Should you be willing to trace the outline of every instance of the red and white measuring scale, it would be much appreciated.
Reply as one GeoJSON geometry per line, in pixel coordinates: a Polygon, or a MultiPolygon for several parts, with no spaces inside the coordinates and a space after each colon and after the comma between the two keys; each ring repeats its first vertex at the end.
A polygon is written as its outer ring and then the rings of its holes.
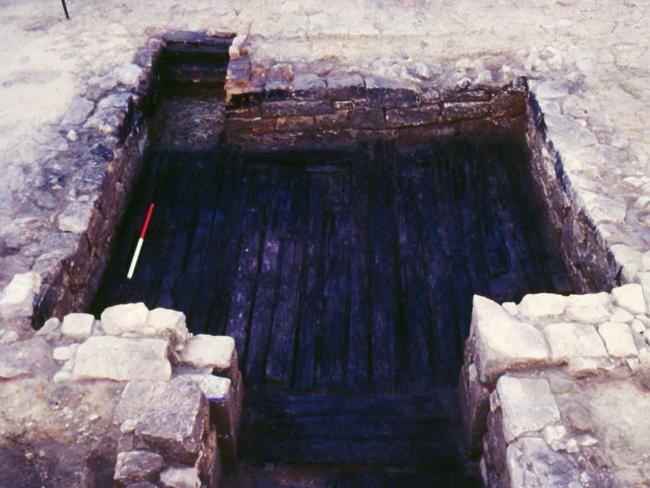
{"type": "Polygon", "coordinates": [[[148,228],[154,208],[154,203],[150,203],[148,211],[140,233],[140,235],[136,247],[127,275],[127,279],[131,279],[134,273],[135,269],[142,247],[148,228]]]}

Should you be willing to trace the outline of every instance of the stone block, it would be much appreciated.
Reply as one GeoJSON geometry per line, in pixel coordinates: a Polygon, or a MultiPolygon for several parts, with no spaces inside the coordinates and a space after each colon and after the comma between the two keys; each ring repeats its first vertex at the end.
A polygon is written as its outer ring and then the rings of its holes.
{"type": "Polygon", "coordinates": [[[303,115],[320,115],[335,112],[333,107],[327,100],[311,101],[301,101],[287,100],[285,101],[267,102],[262,105],[262,113],[264,117],[283,117],[303,115]]]}
{"type": "Polygon", "coordinates": [[[611,356],[618,357],[626,357],[638,355],[638,351],[633,338],[630,328],[626,323],[616,322],[607,322],[602,324],[598,327],[598,331],[604,341],[607,351],[611,356]]]}
{"type": "Polygon", "coordinates": [[[350,110],[338,110],[331,114],[316,115],[314,118],[315,120],[315,126],[319,129],[332,129],[345,128],[350,126],[349,120],[350,116],[350,110]]]}
{"type": "Polygon", "coordinates": [[[551,349],[551,357],[553,361],[567,361],[571,358],[579,357],[596,358],[607,358],[607,353],[603,343],[594,326],[579,323],[561,322],[548,325],[543,329],[551,349]]]}
{"type": "Polygon", "coordinates": [[[141,303],[134,303],[117,305],[106,308],[101,315],[101,322],[103,330],[110,335],[119,335],[125,333],[131,333],[144,334],[144,329],[147,323],[149,312],[145,304],[141,303]]]}
{"type": "Polygon", "coordinates": [[[314,125],[314,120],[313,116],[295,116],[291,117],[280,117],[276,119],[276,130],[281,131],[302,131],[312,129],[314,125]]]}
{"type": "Polygon", "coordinates": [[[121,394],[120,399],[115,409],[113,422],[120,425],[127,421],[134,425],[134,421],[150,406],[164,398],[164,393],[167,386],[167,381],[133,381],[126,384],[121,394]]]}
{"type": "Polygon", "coordinates": [[[42,337],[36,337],[29,339],[15,342],[10,344],[0,345],[0,378],[10,379],[22,376],[32,376],[38,374],[53,374],[57,366],[52,356],[52,349],[42,337]]]}
{"type": "Polygon", "coordinates": [[[363,77],[358,74],[347,74],[328,77],[326,81],[327,83],[327,94],[334,100],[347,100],[361,98],[365,98],[365,83],[363,77]]]}
{"type": "Polygon", "coordinates": [[[467,449],[470,455],[479,454],[480,452],[482,437],[485,432],[487,415],[489,411],[489,398],[490,392],[488,388],[479,381],[476,366],[472,363],[469,364],[465,363],[461,370],[459,389],[461,401],[460,405],[464,431],[465,443],[467,449]]]}
{"type": "Polygon", "coordinates": [[[417,106],[420,102],[420,98],[415,91],[398,87],[401,85],[389,81],[375,78],[368,78],[366,81],[366,96],[370,105],[387,109],[413,107],[417,106]]]}
{"type": "Polygon", "coordinates": [[[40,329],[36,331],[35,335],[40,336],[51,337],[55,337],[61,334],[61,330],[60,329],[61,325],[61,321],[54,317],[45,321],[44,325],[40,329]]]}
{"type": "Polygon", "coordinates": [[[197,384],[210,403],[211,417],[213,422],[216,426],[219,442],[219,446],[225,464],[232,466],[236,460],[238,434],[242,408],[241,398],[230,379],[206,374],[185,376],[197,384]]]}
{"type": "Polygon", "coordinates": [[[9,284],[5,287],[0,295],[0,318],[29,317],[33,314],[34,302],[40,290],[42,280],[39,274],[31,272],[16,274],[9,284]]]}
{"type": "Polygon", "coordinates": [[[90,314],[80,313],[71,313],[64,317],[61,330],[64,335],[73,339],[85,339],[90,337],[95,320],[94,316],[90,314]]]}
{"type": "Polygon", "coordinates": [[[350,117],[351,126],[357,129],[379,129],[384,127],[384,115],[383,110],[378,108],[357,107],[351,110],[350,117]]]}
{"type": "Polygon", "coordinates": [[[645,301],[642,287],[638,284],[627,284],[612,290],[612,293],[615,303],[632,314],[642,314],[646,313],[646,303],[645,301]]]}
{"type": "Polygon", "coordinates": [[[200,370],[206,369],[217,374],[226,374],[233,379],[229,373],[237,368],[236,352],[234,338],[227,336],[216,336],[200,334],[191,338],[181,353],[180,362],[200,370]]]}
{"type": "Polygon", "coordinates": [[[159,454],[149,451],[133,450],[135,451],[120,452],[117,457],[114,480],[125,485],[134,482],[153,479],[164,467],[164,460],[159,454]]]}
{"type": "Polygon", "coordinates": [[[557,316],[563,314],[565,310],[567,302],[567,297],[561,295],[546,293],[540,293],[536,294],[529,294],[524,296],[518,307],[522,316],[532,319],[548,316],[557,316]]]}
{"type": "Polygon", "coordinates": [[[517,92],[509,93],[503,92],[505,93],[499,93],[494,96],[491,101],[490,114],[494,117],[511,117],[521,115],[524,113],[526,108],[525,103],[525,94],[522,92],[517,92]]]}
{"type": "Polygon", "coordinates": [[[504,375],[497,381],[496,392],[502,413],[504,436],[507,443],[512,442],[523,434],[540,431],[545,427],[560,422],[560,414],[552,394],[547,380],[542,378],[518,378],[508,375],[504,375]]]}
{"type": "Polygon", "coordinates": [[[73,358],[76,352],[78,345],[74,344],[75,345],[57,347],[53,349],[53,358],[57,361],[65,362],[73,358]]]}
{"type": "Polygon", "coordinates": [[[326,90],[326,83],[322,78],[312,73],[307,73],[301,74],[295,76],[292,82],[293,96],[298,99],[319,99],[324,97],[326,90]]]}
{"type": "Polygon", "coordinates": [[[500,374],[517,367],[544,364],[549,362],[549,355],[543,335],[532,325],[519,321],[506,312],[496,303],[486,298],[474,295],[471,328],[470,334],[474,337],[476,349],[475,358],[477,368],[481,382],[488,383],[495,381],[500,374]]]}
{"type": "Polygon", "coordinates": [[[77,379],[107,379],[119,381],[145,381],[168,380],[171,376],[171,365],[167,357],[168,349],[168,344],[166,340],[149,338],[125,338],[110,336],[100,336],[90,338],[80,345],[77,351],[73,371],[73,377],[77,379]]]}
{"type": "Polygon", "coordinates": [[[568,454],[553,451],[542,438],[528,438],[524,437],[507,446],[506,460],[509,482],[506,486],[514,488],[577,487],[583,486],[580,479],[581,472],[576,462],[568,454]]]}
{"type": "Polygon", "coordinates": [[[172,466],[163,471],[160,476],[160,485],[165,488],[201,488],[202,484],[200,479],[198,470],[196,467],[182,466],[172,466]]]}
{"type": "Polygon", "coordinates": [[[468,120],[482,118],[488,115],[490,108],[489,102],[459,102],[455,103],[444,103],[442,113],[444,120],[451,121],[468,120]]]}
{"type": "Polygon", "coordinates": [[[650,272],[640,272],[638,276],[644,295],[646,302],[650,304],[650,272]]]}
{"type": "Polygon", "coordinates": [[[194,464],[199,457],[205,432],[210,429],[209,418],[209,407],[208,402],[198,386],[191,380],[181,376],[174,379],[168,383],[160,396],[156,397],[154,402],[149,404],[135,421],[134,431],[136,438],[140,439],[154,450],[162,454],[166,459],[181,463],[194,464]]]}
{"type": "Polygon", "coordinates": [[[246,88],[249,84],[251,79],[251,65],[249,60],[245,58],[233,59],[228,63],[226,79],[229,86],[246,88]]]}
{"type": "Polygon", "coordinates": [[[574,321],[592,324],[600,323],[608,319],[610,315],[609,306],[610,308],[610,300],[607,293],[601,292],[601,293],[578,295],[571,295],[567,297],[565,314],[569,321],[574,321]]]}
{"type": "Polygon", "coordinates": [[[429,105],[415,108],[391,109],[386,111],[386,121],[388,126],[393,127],[399,127],[416,126],[432,124],[438,121],[440,113],[440,108],[436,105],[429,105]]]}
{"type": "Polygon", "coordinates": [[[153,335],[158,335],[168,337],[176,344],[185,344],[189,339],[189,332],[186,325],[186,318],[184,313],[166,308],[157,308],[150,311],[149,312],[145,329],[145,333],[153,335]]]}

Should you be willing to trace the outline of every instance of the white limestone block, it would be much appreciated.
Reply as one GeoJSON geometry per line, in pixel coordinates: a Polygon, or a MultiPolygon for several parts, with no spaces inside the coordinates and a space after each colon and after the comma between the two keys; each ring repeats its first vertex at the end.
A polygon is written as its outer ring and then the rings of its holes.
{"type": "Polygon", "coordinates": [[[594,326],[585,324],[566,322],[548,324],[543,330],[550,346],[552,361],[566,361],[571,358],[576,357],[607,358],[607,352],[601,339],[594,326]]]}
{"type": "Polygon", "coordinates": [[[615,259],[622,267],[622,275],[626,281],[631,281],[640,269],[642,266],[642,253],[624,244],[617,244],[610,247],[615,259]]]}
{"type": "Polygon", "coordinates": [[[609,321],[616,322],[629,322],[633,320],[634,316],[624,309],[617,306],[614,311],[610,317],[609,316],[609,321]]]}
{"type": "Polygon", "coordinates": [[[87,339],[92,333],[92,328],[95,321],[94,315],[82,313],[71,313],[64,317],[61,331],[64,335],[74,339],[87,339]]]}
{"type": "Polygon", "coordinates": [[[159,381],[169,380],[171,376],[171,365],[167,357],[168,345],[166,340],[154,338],[126,338],[111,336],[93,336],[79,346],[76,354],[73,371],[73,376],[77,379],[108,379],[120,381],[134,381],[138,380],[159,381]]]}
{"type": "Polygon", "coordinates": [[[508,313],[513,316],[518,316],[519,312],[517,305],[513,302],[506,302],[502,304],[502,308],[508,313]]]}
{"type": "Polygon", "coordinates": [[[58,333],[61,326],[60,320],[54,317],[46,320],[42,327],[34,334],[37,336],[49,336],[47,335],[58,333]]]}
{"type": "Polygon", "coordinates": [[[612,290],[612,294],[616,303],[621,307],[633,314],[641,314],[646,312],[646,305],[641,285],[637,284],[627,284],[612,290]]]}
{"type": "Polygon", "coordinates": [[[603,339],[608,352],[611,356],[622,357],[636,356],[638,353],[630,328],[626,323],[616,322],[607,322],[602,324],[598,327],[598,331],[603,339]]]}
{"type": "Polygon", "coordinates": [[[181,353],[181,361],[195,368],[210,368],[222,371],[229,369],[232,363],[233,357],[235,353],[235,343],[233,338],[228,336],[216,336],[202,334],[191,337],[186,346],[181,353]]]}
{"type": "Polygon", "coordinates": [[[646,329],[646,328],[645,324],[640,320],[636,319],[632,321],[631,326],[632,330],[637,333],[644,333],[646,329]]]}
{"type": "Polygon", "coordinates": [[[546,293],[540,293],[536,294],[531,294],[524,296],[518,307],[522,316],[533,319],[546,316],[554,316],[561,315],[565,310],[567,302],[567,297],[561,295],[546,293]]]}
{"type": "Polygon", "coordinates": [[[209,401],[221,404],[226,402],[231,394],[231,379],[208,374],[190,374],[184,376],[195,382],[209,401]]]}
{"type": "Polygon", "coordinates": [[[644,296],[647,303],[650,303],[650,272],[643,272],[638,274],[639,281],[643,290],[644,296]]]}
{"type": "Polygon", "coordinates": [[[506,442],[509,443],[518,438],[523,434],[540,431],[547,426],[559,423],[560,419],[560,414],[552,394],[547,380],[542,378],[518,378],[508,375],[504,375],[497,381],[496,390],[502,412],[504,435],[506,442]]]}
{"type": "Polygon", "coordinates": [[[583,322],[593,324],[600,323],[607,320],[610,315],[609,308],[610,300],[607,293],[601,292],[601,293],[578,295],[570,295],[567,299],[567,304],[565,312],[566,316],[569,321],[583,322]]]}
{"type": "Polygon", "coordinates": [[[73,358],[75,354],[76,350],[78,346],[77,344],[73,345],[67,346],[62,346],[54,348],[52,353],[54,360],[64,362],[73,358]]]}
{"type": "Polygon", "coordinates": [[[149,312],[145,304],[140,302],[140,303],[121,304],[106,308],[101,315],[101,321],[102,327],[107,334],[112,335],[119,335],[125,333],[138,333],[142,334],[144,328],[147,323],[149,312]]]}
{"type": "Polygon", "coordinates": [[[549,357],[547,346],[541,333],[534,326],[516,319],[509,314],[498,304],[486,298],[475,295],[473,301],[471,332],[475,339],[476,353],[476,365],[482,382],[487,383],[494,380],[500,374],[515,367],[548,361],[549,357]]]}
{"type": "Polygon", "coordinates": [[[163,488],[201,488],[201,481],[199,477],[198,469],[195,467],[180,467],[172,466],[163,471],[160,475],[160,483],[163,488]]]}
{"type": "Polygon", "coordinates": [[[642,264],[642,270],[645,271],[650,271],[650,251],[646,251],[643,255],[641,260],[642,264]]]}
{"type": "Polygon", "coordinates": [[[39,274],[32,272],[16,274],[8,285],[4,289],[0,295],[0,317],[8,318],[11,317],[28,317],[32,315],[33,311],[35,297],[39,293],[42,281],[39,274]]]}
{"type": "Polygon", "coordinates": [[[184,313],[166,308],[155,308],[149,312],[144,334],[151,335],[161,335],[170,337],[176,344],[184,344],[189,338],[189,332],[186,325],[186,318],[184,313]]]}

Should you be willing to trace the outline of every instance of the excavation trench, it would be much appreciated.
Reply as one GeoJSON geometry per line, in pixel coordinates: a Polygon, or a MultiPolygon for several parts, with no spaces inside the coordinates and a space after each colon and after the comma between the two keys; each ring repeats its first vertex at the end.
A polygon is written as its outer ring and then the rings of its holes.
{"type": "MultiPolygon", "coordinates": [[[[306,484],[317,480],[335,486],[462,485],[475,483],[460,454],[456,386],[470,321],[472,295],[479,294],[501,302],[520,300],[528,292],[566,293],[604,289],[610,282],[594,236],[575,244],[574,231],[559,223],[552,199],[562,184],[547,181],[535,147],[534,110],[524,89],[514,93],[506,124],[489,120],[494,107],[484,117],[450,118],[442,128],[417,122],[431,116],[435,109],[404,109],[405,91],[382,90],[380,102],[369,91],[363,95],[368,103],[379,103],[384,118],[373,129],[369,108],[363,113],[367,120],[354,127],[355,109],[346,115],[347,124],[335,129],[318,114],[296,114],[290,103],[303,110],[306,102],[282,94],[223,103],[223,89],[228,41],[213,40],[206,43],[168,43],[160,69],[161,95],[150,123],[149,142],[130,201],[118,229],[109,262],[91,307],[94,313],[116,303],[143,301],[151,308],[162,306],[184,311],[191,332],[234,336],[248,392],[239,465],[226,481],[233,486],[253,486],[256,480],[274,478],[306,484]],[[140,228],[150,201],[156,206],[134,278],[125,279],[140,228]],[[403,126],[387,125],[395,107],[401,107],[403,126]],[[285,107],[271,125],[263,118],[273,107],[285,107]]],[[[588,223],[576,219],[575,227],[588,230],[588,223]]]]}

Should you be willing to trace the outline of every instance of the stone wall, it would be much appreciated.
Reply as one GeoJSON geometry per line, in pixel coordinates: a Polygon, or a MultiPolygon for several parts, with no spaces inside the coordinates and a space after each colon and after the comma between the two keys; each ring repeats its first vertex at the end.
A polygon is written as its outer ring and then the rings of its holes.
{"type": "MultiPolygon", "coordinates": [[[[231,337],[200,335],[192,336],[187,330],[184,313],[160,308],[149,310],[143,303],[112,306],[103,312],[100,320],[86,313],[70,313],[61,320],[50,318],[32,339],[0,345],[0,375],[3,393],[7,388],[34,387],[35,382],[52,385],[53,390],[66,390],[69,397],[75,389],[80,389],[90,405],[79,406],[60,422],[54,419],[32,427],[34,431],[46,430],[48,439],[60,442],[59,453],[73,451],[90,443],[80,436],[64,443],[65,431],[77,428],[78,420],[88,409],[103,410],[105,427],[95,442],[104,446],[103,466],[94,466],[90,471],[115,470],[112,476],[118,487],[147,482],[144,486],[181,487],[218,486],[222,468],[234,466],[244,387],[238,367],[234,341],[231,337]],[[107,384],[113,385],[110,393],[98,394],[107,384]]],[[[8,408],[4,410],[5,420],[19,422],[25,412],[8,408]]],[[[76,462],[90,466],[93,449],[88,447],[76,462]]],[[[38,452],[39,443],[31,440],[28,445],[38,452]]],[[[99,415],[94,414],[93,420],[99,420],[99,415]]]]}
{"type": "Polygon", "coordinates": [[[349,146],[356,143],[380,138],[397,140],[409,144],[449,138],[478,138],[487,139],[521,137],[525,129],[526,103],[527,90],[525,80],[521,79],[501,87],[488,86],[460,87],[440,93],[435,87],[406,88],[401,84],[384,79],[354,74],[320,77],[314,74],[294,75],[290,66],[277,66],[265,73],[252,74],[249,60],[244,57],[230,61],[226,86],[227,92],[227,105],[225,138],[227,142],[255,149],[317,148],[335,146],[349,146]]]}
{"type": "Polygon", "coordinates": [[[507,303],[500,305],[480,296],[475,296],[470,335],[465,344],[465,359],[460,381],[461,399],[468,454],[480,459],[484,481],[489,487],[556,486],[631,486],[648,479],[650,468],[646,455],[648,424],[646,411],[650,403],[650,285],[629,284],[612,290],[611,294],[604,293],[564,296],[549,294],[526,295],[519,304],[507,303]]]}

